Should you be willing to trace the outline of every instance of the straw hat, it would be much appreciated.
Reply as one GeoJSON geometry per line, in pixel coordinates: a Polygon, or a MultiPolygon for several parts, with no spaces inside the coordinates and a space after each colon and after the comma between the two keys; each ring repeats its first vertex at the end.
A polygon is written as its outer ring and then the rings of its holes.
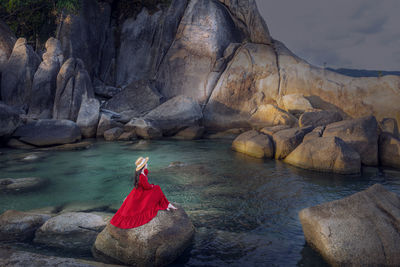
{"type": "Polygon", "coordinates": [[[149,159],[149,157],[143,158],[144,157],[140,157],[136,160],[135,164],[136,166],[136,171],[140,170],[141,169],[145,166],[149,159]]]}

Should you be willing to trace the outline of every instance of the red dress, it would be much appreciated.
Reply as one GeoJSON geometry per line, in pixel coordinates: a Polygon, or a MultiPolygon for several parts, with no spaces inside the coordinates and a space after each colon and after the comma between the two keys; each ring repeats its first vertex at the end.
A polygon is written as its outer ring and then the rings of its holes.
{"type": "Polygon", "coordinates": [[[139,179],[138,186],[131,191],[117,212],[110,221],[111,224],[119,228],[125,229],[134,228],[145,224],[152,220],[157,215],[158,211],[167,209],[169,202],[163,193],[159,185],[149,184],[147,176],[149,170],[145,169],[144,174],[140,174],[139,179]]]}

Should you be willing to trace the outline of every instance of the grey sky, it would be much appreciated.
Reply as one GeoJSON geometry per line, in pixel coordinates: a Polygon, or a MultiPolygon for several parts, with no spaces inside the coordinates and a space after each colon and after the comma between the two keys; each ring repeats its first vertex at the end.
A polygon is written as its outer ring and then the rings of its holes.
{"type": "Polygon", "coordinates": [[[276,39],[281,41],[296,54],[313,64],[322,66],[325,61],[329,67],[339,67],[386,70],[400,70],[400,0],[336,0],[332,1],[326,0],[256,0],[259,8],[269,28],[271,35],[276,39]]]}

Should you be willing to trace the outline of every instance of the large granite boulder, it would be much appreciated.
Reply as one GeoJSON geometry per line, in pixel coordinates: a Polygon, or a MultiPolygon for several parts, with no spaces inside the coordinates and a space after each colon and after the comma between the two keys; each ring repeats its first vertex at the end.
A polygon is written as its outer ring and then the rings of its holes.
{"type": "Polygon", "coordinates": [[[253,130],[240,134],[233,142],[232,145],[232,149],[238,152],[240,152],[253,157],[260,158],[274,158],[274,145],[272,141],[269,136],[258,132],[253,130]]]}
{"type": "Polygon", "coordinates": [[[181,95],[173,98],[167,101],[151,111],[143,118],[150,121],[159,129],[160,129],[165,136],[170,136],[175,134],[179,131],[185,128],[192,126],[198,126],[203,116],[202,111],[200,106],[197,102],[190,98],[181,95]]]}
{"type": "Polygon", "coordinates": [[[350,174],[359,173],[361,170],[361,163],[359,154],[355,151],[341,139],[337,137],[322,137],[307,140],[302,143],[284,159],[285,162],[298,167],[311,170],[323,172],[330,172],[344,174],[350,174]]]}
{"type": "Polygon", "coordinates": [[[190,126],[178,132],[173,138],[179,140],[194,140],[199,139],[203,136],[205,129],[204,127],[200,126],[190,126]]]}
{"type": "Polygon", "coordinates": [[[93,254],[96,259],[137,266],[163,266],[173,262],[190,244],[194,233],[194,227],[191,221],[185,212],[180,206],[177,210],[171,211],[162,210],[148,223],[139,227],[130,229],[121,229],[109,224],[97,237],[92,250],[93,254]]]}
{"type": "Polygon", "coordinates": [[[153,77],[158,69],[161,62],[174,40],[180,22],[187,6],[187,0],[174,0],[165,8],[161,8],[156,12],[152,14],[145,8],[134,18],[129,18],[123,23],[121,31],[121,38],[116,67],[116,86],[124,86],[138,80],[146,80],[153,77]]]}
{"type": "Polygon", "coordinates": [[[153,125],[153,123],[145,119],[141,118],[134,118],[124,126],[124,131],[127,132],[133,132],[139,137],[146,139],[158,139],[162,137],[162,133],[160,129],[153,125]]]}
{"type": "Polygon", "coordinates": [[[64,60],[59,40],[52,37],[45,43],[46,53],[43,54],[43,60],[40,64],[33,78],[32,90],[32,94],[29,105],[28,115],[31,117],[45,119],[52,118],[54,99],[56,91],[57,82],[57,76],[62,64],[64,60]]]}
{"type": "Polygon", "coordinates": [[[322,137],[323,135],[323,133],[326,127],[324,126],[317,126],[314,130],[304,136],[303,141],[304,143],[304,141],[316,138],[322,137]]]}
{"type": "Polygon", "coordinates": [[[90,77],[86,70],[82,60],[74,58],[69,58],[62,66],[57,76],[57,87],[54,101],[53,114],[53,119],[66,119],[76,121],[84,98],[94,98],[94,93],[90,77]]]}
{"type": "Polygon", "coordinates": [[[282,105],[285,109],[287,111],[293,114],[294,113],[295,114],[302,113],[308,110],[313,108],[309,101],[301,94],[289,94],[283,96],[281,101],[282,105]]]}
{"type": "Polygon", "coordinates": [[[384,166],[392,167],[400,169],[400,139],[395,137],[392,135],[388,133],[382,133],[379,138],[379,156],[380,164],[384,166]]]}
{"type": "Polygon", "coordinates": [[[19,115],[16,111],[16,110],[2,103],[0,103],[0,138],[3,137],[8,137],[12,135],[12,134],[15,130],[22,122],[22,121],[19,115]]]}
{"type": "Polygon", "coordinates": [[[395,137],[399,137],[399,131],[397,121],[393,118],[385,118],[379,122],[379,125],[383,133],[388,133],[394,136],[395,137]]]}
{"type": "Polygon", "coordinates": [[[81,104],[76,123],[79,127],[82,135],[84,138],[88,138],[95,137],[98,125],[100,114],[100,102],[95,98],[84,98],[84,99],[81,104]]]}
{"type": "Polygon", "coordinates": [[[4,178],[0,179],[0,193],[20,193],[33,191],[39,189],[45,185],[46,181],[43,179],[36,177],[29,177],[25,178],[19,178],[15,179],[11,178],[4,178]]]}
{"type": "Polygon", "coordinates": [[[299,126],[301,127],[308,126],[312,126],[316,127],[321,126],[325,126],[329,124],[343,120],[342,116],[339,112],[335,111],[323,110],[313,110],[311,111],[307,111],[302,114],[299,119],[299,126]]]}
{"type": "Polygon", "coordinates": [[[11,242],[20,241],[30,241],[33,239],[35,231],[47,221],[50,217],[49,215],[43,214],[15,211],[17,210],[9,210],[0,215],[0,241],[13,241],[11,242]]]}
{"type": "Polygon", "coordinates": [[[32,84],[35,73],[41,61],[38,55],[34,51],[31,46],[28,45],[26,39],[20,37],[15,44],[12,53],[7,62],[4,66],[2,71],[1,88],[1,96],[3,101],[8,105],[20,107],[26,110],[28,107],[31,95],[32,84]]]}
{"type": "Polygon", "coordinates": [[[334,123],[327,125],[325,130],[323,134],[324,137],[335,136],[339,137],[348,144],[356,151],[360,154],[361,162],[366,165],[371,165],[373,166],[378,165],[378,125],[375,117],[371,116],[367,116],[362,118],[347,120],[334,123]]]}
{"type": "Polygon", "coordinates": [[[288,155],[302,142],[305,135],[313,130],[313,127],[309,126],[310,127],[298,128],[292,128],[284,130],[278,131],[272,135],[275,148],[275,159],[284,159],[288,155]]]}
{"type": "Polygon", "coordinates": [[[14,137],[18,137],[23,142],[37,146],[47,146],[61,144],[72,143],[81,139],[81,133],[79,128],[74,122],[67,120],[62,120],[44,119],[31,122],[17,128],[13,135],[14,137]]]}
{"type": "Polygon", "coordinates": [[[275,126],[285,125],[293,127],[298,125],[298,119],[291,114],[285,111],[274,105],[270,104],[262,105],[257,107],[256,111],[252,114],[250,118],[254,127],[258,127],[260,126],[264,128],[264,126],[270,127],[275,126]]]}
{"type": "Polygon", "coordinates": [[[400,266],[400,255],[399,251],[400,245],[400,197],[394,193],[387,190],[381,185],[376,184],[365,190],[345,198],[301,210],[299,216],[307,243],[319,252],[327,262],[334,266],[400,266]]]}
{"type": "Polygon", "coordinates": [[[115,128],[110,129],[104,132],[104,139],[107,141],[115,141],[121,136],[124,131],[123,128],[119,127],[115,127],[115,128]]]}
{"type": "Polygon", "coordinates": [[[96,133],[96,136],[99,137],[104,137],[104,132],[110,129],[117,127],[123,127],[123,124],[115,120],[112,114],[108,113],[101,113],[100,118],[98,122],[96,133]]]}
{"type": "Polygon", "coordinates": [[[102,231],[106,225],[106,223],[101,216],[89,213],[79,212],[67,212],[53,217],[45,222],[36,232],[34,242],[47,245],[47,246],[70,250],[90,251],[98,233],[102,231]]]}
{"type": "Polygon", "coordinates": [[[1,73],[4,66],[7,62],[12,52],[12,50],[16,41],[16,38],[14,34],[10,29],[4,22],[0,20],[0,76],[1,78],[1,73]]]}

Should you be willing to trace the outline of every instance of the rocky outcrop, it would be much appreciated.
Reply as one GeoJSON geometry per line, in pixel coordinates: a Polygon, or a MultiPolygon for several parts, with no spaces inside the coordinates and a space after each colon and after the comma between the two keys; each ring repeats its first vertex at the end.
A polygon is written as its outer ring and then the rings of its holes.
{"type": "Polygon", "coordinates": [[[51,216],[45,214],[41,214],[26,212],[22,212],[13,210],[9,210],[0,215],[0,241],[13,241],[11,242],[20,241],[29,241],[33,239],[35,231],[48,220],[51,216]]]}
{"type": "Polygon", "coordinates": [[[173,262],[189,245],[194,234],[194,226],[185,212],[179,205],[177,210],[171,211],[162,210],[158,212],[157,216],[148,223],[139,227],[130,229],[121,229],[109,224],[97,237],[92,250],[94,257],[99,260],[103,260],[130,265],[141,266],[163,266],[173,262]],[[133,248],[141,248],[139,249],[131,249],[133,248]]]}
{"type": "Polygon", "coordinates": [[[323,172],[330,172],[344,174],[352,174],[359,173],[361,169],[361,163],[359,154],[355,151],[342,140],[336,137],[320,137],[322,138],[311,139],[304,141],[293,151],[285,158],[285,162],[298,167],[311,170],[323,172]]]}
{"type": "Polygon", "coordinates": [[[179,140],[194,140],[199,139],[203,136],[205,129],[204,127],[200,126],[190,126],[178,132],[173,138],[179,140]]]}
{"type": "Polygon", "coordinates": [[[104,139],[107,141],[115,141],[121,136],[124,131],[123,132],[123,128],[117,127],[110,129],[104,132],[104,139]]]}
{"type": "Polygon", "coordinates": [[[98,233],[102,231],[106,225],[102,217],[91,213],[75,212],[69,212],[58,215],[46,221],[36,232],[34,242],[44,244],[51,247],[55,247],[63,249],[85,251],[90,251],[98,233]]]}
{"type": "Polygon", "coordinates": [[[334,123],[327,125],[325,130],[323,134],[324,137],[335,136],[340,138],[344,141],[360,154],[361,162],[366,165],[371,165],[373,166],[378,165],[378,127],[376,119],[372,116],[362,118],[342,121],[334,123]]]}
{"type": "Polygon", "coordinates": [[[187,0],[173,0],[165,10],[161,9],[152,15],[145,7],[136,18],[129,18],[123,23],[121,31],[121,43],[119,50],[117,63],[116,82],[116,86],[124,86],[138,80],[153,78],[156,73],[161,62],[174,40],[178,27],[187,5],[187,0]]]}
{"type": "Polygon", "coordinates": [[[37,177],[30,177],[26,178],[17,178],[19,179],[6,178],[0,179],[0,193],[20,193],[33,191],[39,189],[45,185],[45,180],[37,177]]]}
{"type": "Polygon", "coordinates": [[[305,209],[299,212],[299,216],[307,243],[319,252],[327,262],[334,266],[396,266],[400,265],[400,256],[399,252],[400,240],[400,220],[398,215],[400,214],[400,197],[384,188],[383,186],[376,184],[364,191],[357,193],[345,198],[305,209]]]}
{"type": "Polygon", "coordinates": [[[162,132],[155,126],[149,121],[142,118],[137,118],[133,119],[124,126],[124,131],[127,132],[133,132],[139,137],[146,139],[158,139],[162,137],[162,132]]]}
{"type": "Polygon", "coordinates": [[[192,99],[181,95],[173,98],[167,101],[151,111],[143,118],[152,122],[154,126],[161,130],[165,136],[171,136],[175,134],[179,131],[185,128],[192,126],[198,126],[202,118],[202,111],[198,103],[192,99]]]}
{"type": "Polygon", "coordinates": [[[381,165],[400,169],[400,139],[395,137],[394,136],[390,134],[385,132],[380,135],[379,140],[379,157],[380,163],[381,165]]]}
{"type": "Polygon", "coordinates": [[[0,76],[1,78],[1,73],[4,66],[7,62],[12,52],[12,50],[16,41],[16,38],[14,34],[4,22],[0,20],[0,76]]]}
{"type": "Polygon", "coordinates": [[[275,133],[279,131],[284,130],[291,128],[289,125],[277,125],[275,126],[271,126],[263,127],[260,131],[261,133],[272,136],[275,133]]]}
{"type": "Polygon", "coordinates": [[[282,130],[277,132],[272,135],[275,149],[275,159],[284,159],[288,155],[302,142],[305,135],[313,130],[313,127],[309,126],[310,127],[298,128],[291,128],[286,130],[282,130]]]}
{"type": "Polygon", "coordinates": [[[304,141],[316,138],[322,137],[323,135],[323,133],[326,127],[324,126],[319,126],[315,128],[314,129],[314,130],[304,136],[303,141],[304,143],[304,141]]]}
{"type": "Polygon", "coordinates": [[[9,105],[20,107],[26,110],[30,101],[33,78],[36,71],[41,61],[39,57],[27,43],[26,39],[20,37],[15,44],[12,53],[7,62],[3,67],[1,83],[1,95],[3,102],[9,105]]]}
{"type": "Polygon", "coordinates": [[[240,152],[253,157],[260,158],[274,158],[274,146],[273,142],[268,135],[263,134],[256,132],[258,131],[251,130],[240,135],[233,141],[232,145],[232,149],[238,152],[240,152]]]}
{"type": "Polygon", "coordinates": [[[0,103],[0,138],[4,137],[8,137],[12,135],[12,134],[19,125],[23,123],[19,115],[16,111],[16,110],[2,103],[0,103]]]}
{"type": "Polygon", "coordinates": [[[295,114],[302,113],[308,110],[313,108],[309,101],[301,94],[287,94],[289,95],[284,95],[281,100],[282,105],[286,111],[291,112],[289,113],[295,114]]]}
{"type": "Polygon", "coordinates": [[[399,136],[399,132],[398,125],[396,120],[392,118],[384,118],[379,124],[380,128],[383,133],[388,133],[398,138],[399,136]]]}
{"type": "Polygon", "coordinates": [[[281,109],[276,106],[269,104],[258,106],[256,112],[251,116],[250,120],[253,127],[263,127],[267,125],[267,127],[283,125],[291,126],[289,127],[297,126],[298,120],[294,116],[287,112],[281,109]]]}
{"type": "Polygon", "coordinates": [[[212,93],[204,110],[205,127],[220,130],[232,128],[249,127],[251,115],[258,113],[252,119],[257,122],[264,123],[268,126],[273,120],[265,113],[269,111],[265,105],[270,104],[272,99],[276,98],[279,81],[278,71],[275,53],[272,46],[248,43],[239,48],[221,76],[212,93]]]}
{"type": "Polygon", "coordinates": [[[66,119],[76,121],[82,103],[85,98],[94,98],[94,93],[89,75],[81,59],[69,58],[62,66],[57,76],[57,87],[54,101],[53,116],[54,119],[66,119]]]}
{"type": "Polygon", "coordinates": [[[96,135],[98,137],[102,137],[104,136],[104,132],[110,129],[117,127],[123,127],[123,124],[119,122],[116,121],[111,114],[107,113],[101,113],[97,128],[96,135]]]}
{"type": "Polygon", "coordinates": [[[307,111],[302,114],[299,119],[299,127],[310,126],[316,127],[321,126],[325,126],[332,123],[340,121],[344,120],[343,119],[339,112],[335,111],[323,110],[314,110],[310,111],[307,111]]]}
{"type": "Polygon", "coordinates": [[[82,135],[84,138],[88,138],[95,137],[98,125],[100,113],[100,104],[98,100],[94,98],[87,98],[85,97],[81,104],[76,123],[79,127],[82,135]]]}
{"type": "Polygon", "coordinates": [[[56,91],[57,82],[57,75],[60,69],[64,59],[62,54],[60,42],[54,38],[49,38],[46,43],[46,53],[43,54],[43,60],[40,64],[33,78],[32,91],[32,96],[30,99],[28,114],[30,117],[44,119],[52,118],[54,99],[56,91]]]}
{"type": "Polygon", "coordinates": [[[68,120],[60,120],[44,119],[31,122],[17,128],[13,135],[23,142],[37,146],[47,146],[61,144],[72,143],[76,141],[81,139],[81,135],[79,127],[73,122],[68,120]]]}

